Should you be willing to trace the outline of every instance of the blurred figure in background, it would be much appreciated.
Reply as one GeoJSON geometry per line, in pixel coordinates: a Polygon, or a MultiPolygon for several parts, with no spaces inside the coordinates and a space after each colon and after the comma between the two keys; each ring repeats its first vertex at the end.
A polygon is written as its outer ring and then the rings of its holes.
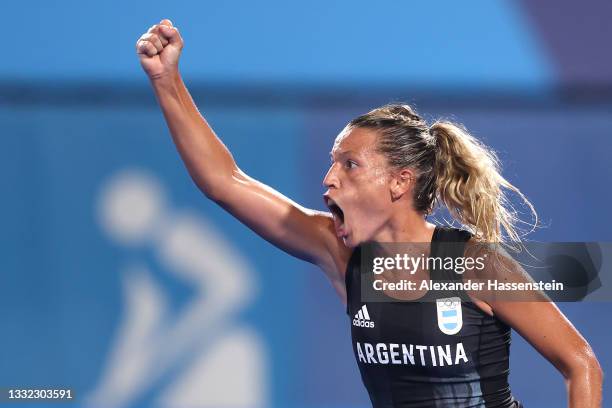
{"type": "Polygon", "coordinates": [[[160,182],[153,175],[138,169],[126,169],[112,176],[101,191],[99,202],[99,222],[109,237],[119,244],[129,248],[149,247],[161,265],[152,265],[144,259],[132,260],[121,272],[126,310],[119,325],[106,367],[98,384],[87,399],[87,405],[93,407],[119,407],[133,405],[150,393],[158,406],[206,406],[267,407],[268,373],[266,365],[267,357],[263,343],[256,331],[238,322],[236,316],[253,301],[257,291],[250,265],[222,235],[195,213],[173,209],[160,182]],[[194,292],[189,302],[176,311],[171,309],[169,295],[153,272],[159,268],[186,283],[194,292]],[[167,384],[161,379],[173,371],[180,373],[167,384]],[[231,382],[234,392],[229,394],[224,386],[231,382]]]}

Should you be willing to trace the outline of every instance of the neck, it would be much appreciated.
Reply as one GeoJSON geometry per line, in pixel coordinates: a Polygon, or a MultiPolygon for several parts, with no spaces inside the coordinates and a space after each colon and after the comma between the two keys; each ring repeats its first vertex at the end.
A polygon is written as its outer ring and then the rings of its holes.
{"type": "Polygon", "coordinates": [[[392,217],[375,235],[374,241],[379,242],[431,242],[435,228],[435,224],[430,223],[420,214],[414,211],[403,211],[392,217]]]}

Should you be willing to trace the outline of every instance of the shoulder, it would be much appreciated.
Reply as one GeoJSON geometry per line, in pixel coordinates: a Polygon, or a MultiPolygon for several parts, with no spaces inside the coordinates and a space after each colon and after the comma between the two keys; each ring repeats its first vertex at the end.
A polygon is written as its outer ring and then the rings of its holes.
{"type": "Polygon", "coordinates": [[[454,227],[447,225],[437,225],[436,228],[437,232],[436,237],[437,240],[443,242],[466,242],[472,238],[473,234],[467,230],[460,228],[454,227]]]}
{"type": "Polygon", "coordinates": [[[515,259],[517,253],[516,250],[499,243],[494,244],[479,242],[471,239],[466,246],[465,257],[473,259],[472,264],[477,266],[467,269],[463,277],[464,281],[470,280],[474,282],[482,284],[482,289],[470,293],[471,297],[483,303],[487,311],[491,310],[491,314],[495,314],[496,305],[503,304],[512,304],[520,301],[527,302],[537,302],[548,300],[543,292],[536,290],[532,290],[528,287],[534,282],[532,278],[525,270],[520,262],[515,259]],[[513,289],[526,287],[525,291],[513,289]]]}
{"type": "Polygon", "coordinates": [[[522,274],[525,272],[520,265],[508,251],[504,245],[500,243],[490,243],[479,241],[473,236],[466,242],[464,256],[477,261],[478,268],[471,268],[470,271],[473,277],[482,279],[506,277],[516,274],[522,274]]]}

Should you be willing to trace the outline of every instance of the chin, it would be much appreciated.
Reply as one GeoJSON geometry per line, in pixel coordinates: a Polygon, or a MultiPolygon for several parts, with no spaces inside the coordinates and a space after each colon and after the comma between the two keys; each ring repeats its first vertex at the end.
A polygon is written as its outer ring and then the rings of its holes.
{"type": "Polygon", "coordinates": [[[361,243],[354,239],[353,238],[353,234],[350,234],[343,238],[342,239],[345,246],[352,249],[357,247],[361,243]]]}

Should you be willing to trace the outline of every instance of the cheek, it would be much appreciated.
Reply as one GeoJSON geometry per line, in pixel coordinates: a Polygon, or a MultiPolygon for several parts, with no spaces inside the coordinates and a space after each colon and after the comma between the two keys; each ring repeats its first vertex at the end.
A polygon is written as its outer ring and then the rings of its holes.
{"type": "Polygon", "coordinates": [[[374,167],[376,168],[372,169],[369,182],[372,184],[382,187],[387,186],[388,182],[387,178],[388,176],[386,169],[382,167],[374,167]]]}
{"type": "Polygon", "coordinates": [[[389,208],[390,198],[389,190],[385,179],[381,177],[382,178],[373,178],[363,185],[361,187],[359,193],[359,201],[358,212],[363,215],[369,218],[384,214],[386,209],[389,208]]]}
{"type": "Polygon", "coordinates": [[[390,201],[390,196],[386,171],[382,168],[372,168],[366,173],[361,173],[356,177],[348,180],[345,184],[347,195],[352,205],[352,210],[348,212],[360,218],[360,222],[366,221],[362,217],[370,218],[377,215],[384,213],[384,209],[387,208],[390,201]]]}
{"type": "Polygon", "coordinates": [[[375,204],[386,203],[389,193],[387,174],[385,170],[381,168],[374,168],[370,173],[366,180],[365,179],[362,187],[367,195],[370,203],[375,204]]]}

